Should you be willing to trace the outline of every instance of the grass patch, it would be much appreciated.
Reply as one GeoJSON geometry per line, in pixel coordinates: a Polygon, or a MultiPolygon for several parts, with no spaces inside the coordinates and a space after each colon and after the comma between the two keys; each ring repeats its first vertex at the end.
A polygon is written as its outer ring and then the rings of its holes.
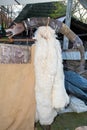
{"type": "MultiPolygon", "coordinates": [[[[78,113],[80,114],[76,113],[65,113],[60,115],[56,117],[52,125],[50,126],[52,126],[52,130],[75,130],[75,128],[79,126],[83,126],[86,125],[87,127],[87,112],[83,112],[85,113],[78,113]]],[[[37,123],[37,130],[42,130],[39,123],[37,123]]]]}

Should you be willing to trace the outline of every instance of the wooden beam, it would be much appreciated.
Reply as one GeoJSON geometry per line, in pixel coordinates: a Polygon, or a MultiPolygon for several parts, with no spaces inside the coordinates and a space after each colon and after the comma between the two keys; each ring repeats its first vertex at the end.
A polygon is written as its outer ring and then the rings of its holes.
{"type": "Polygon", "coordinates": [[[26,39],[28,38],[22,39],[16,39],[10,38],[12,39],[0,39],[0,42],[10,42],[8,43],[17,42],[34,42],[36,40],[34,39],[28,39],[30,38],[26,39]]]}
{"type": "MultiPolygon", "coordinates": [[[[65,23],[69,28],[71,23],[71,18],[72,6],[73,0],[67,0],[67,4],[66,15],[66,19],[65,23]]],[[[68,49],[68,44],[69,40],[64,36],[63,43],[63,49],[68,49]]]]}
{"type": "MultiPolygon", "coordinates": [[[[63,51],[62,54],[63,61],[64,60],[81,60],[81,56],[79,51],[69,51],[71,52],[67,51],[63,51]]],[[[85,56],[85,60],[87,60],[87,50],[84,55],[85,56]]]]}

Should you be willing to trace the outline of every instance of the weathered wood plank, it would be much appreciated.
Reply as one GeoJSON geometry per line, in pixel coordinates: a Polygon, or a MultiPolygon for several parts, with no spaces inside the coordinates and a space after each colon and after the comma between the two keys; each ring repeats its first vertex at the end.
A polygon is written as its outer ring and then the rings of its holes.
{"type": "MultiPolygon", "coordinates": [[[[81,60],[80,53],[79,51],[69,51],[71,52],[66,51],[64,52],[62,52],[62,56],[64,60],[81,60]]],[[[85,60],[87,60],[87,50],[85,53],[85,60]]]]}
{"type": "Polygon", "coordinates": [[[1,63],[6,64],[21,64],[19,63],[23,64],[26,63],[30,63],[31,59],[31,47],[27,46],[25,46],[21,45],[21,46],[9,44],[0,44],[0,65],[1,63]]]}
{"type": "MultiPolygon", "coordinates": [[[[66,17],[65,24],[69,27],[70,27],[71,21],[71,13],[73,0],[67,0],[67,6],[66,13],[66,17]]],[[[63,43],[63,49],[68,49],[68,45],[69,41],[67,38],[67,37],[64,36],[63,43]]]]}

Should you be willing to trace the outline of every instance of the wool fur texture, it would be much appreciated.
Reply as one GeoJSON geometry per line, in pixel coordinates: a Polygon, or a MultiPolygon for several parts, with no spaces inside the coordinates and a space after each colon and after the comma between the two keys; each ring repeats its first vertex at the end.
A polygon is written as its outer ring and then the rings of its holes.
{"type": "Polygon", "coordinates": [[[47,125],[52,123],[54,119],[57,114],[57,112],[66,106],[69,102],[69,98],[66,92],[64,85],[64,77],[62,59],[60,42],[56,39],[55,31],[50,27],[48,26],[42,26],[40,27],[39,27],[35,34],[36,43],[35,44],[35,58],[34,62],[35,68],[35,74],[36,80],[35,84],[36,100],[37,111],[36,112],[36,120],[39,120],[42,125],[47,125]]]}

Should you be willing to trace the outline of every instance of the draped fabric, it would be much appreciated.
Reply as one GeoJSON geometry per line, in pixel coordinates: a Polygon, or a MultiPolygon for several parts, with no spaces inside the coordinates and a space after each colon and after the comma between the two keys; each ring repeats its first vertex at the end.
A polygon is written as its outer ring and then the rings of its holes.
{"type": "Polygon", "coordinates": [[[35,108],[35,101],[34,84],[34,68],[33,64],[34,54],[34,47],[33,45],[31,54],[32,56],[31,63],[25,64],[0,64],[0,130],[34,130],[35,108]]]}

